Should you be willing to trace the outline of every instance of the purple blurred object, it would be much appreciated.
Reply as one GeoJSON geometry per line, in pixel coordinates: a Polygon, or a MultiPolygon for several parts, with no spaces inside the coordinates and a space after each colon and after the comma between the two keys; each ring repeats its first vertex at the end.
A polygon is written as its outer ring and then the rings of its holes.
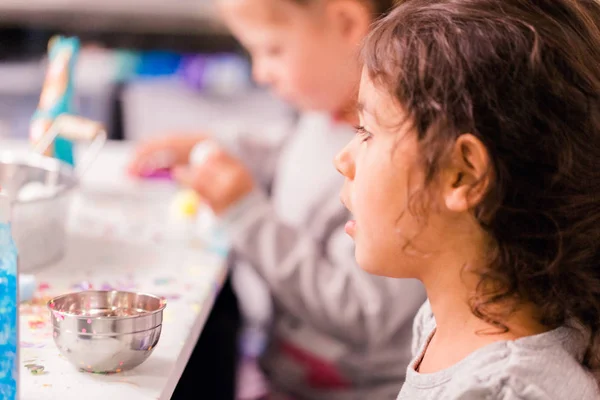
{"type": "Polygon", "coordinates": [[[201,55],[187,55],[182,58],[180,66],[178,70],[178,74],[185,84],[195,90],[199,90],[230,94],[249,87],[251,81],[250,76],[250,68],[248,60],[236,54],[222,53],[223,54],[201,55]]]}
{"type": "Polygon", "coordinates": [[[202,90],[204,87],[204,74],[208,60],[206,56],[200,55],[189,55],[182,58],[179,70],[179,74],[187,85],[197,90],[202,90]]]}

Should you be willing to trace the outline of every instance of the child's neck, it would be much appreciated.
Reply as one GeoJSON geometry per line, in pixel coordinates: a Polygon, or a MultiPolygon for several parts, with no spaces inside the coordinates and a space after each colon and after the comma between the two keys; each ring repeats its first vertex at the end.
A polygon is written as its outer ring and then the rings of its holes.
{"type": "Polygon", "coordinates": [[[532,306],[523,305],[501,322],[508,330],[497,327],[477,317],[472,312],[469,300],[473,295],[478,282],[478,277],[466,278],[464,274],[457,274],[458,278],[450,278],[451,274],[445,277],[438,276],[452,269],[445,267],[443,272],[437,271],[438,277],[425,283],[429,299],[436,322],[436,330],[418,370],[423,373],[429,373],[450,367],[463,359],[471,353],[494,342],[512,340],[541,333],[550,330],[536,321],[535,310],[532,306]]]}

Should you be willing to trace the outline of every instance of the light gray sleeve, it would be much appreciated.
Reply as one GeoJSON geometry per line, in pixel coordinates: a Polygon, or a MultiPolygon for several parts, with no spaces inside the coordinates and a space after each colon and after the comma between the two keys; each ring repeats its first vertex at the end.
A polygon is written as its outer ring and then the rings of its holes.
{"type": "Polygon", "coordinates": [[[415,313],[426,297],[419,281],[384,278],[369,275],[357,266],[354,257],[354,246],[343,230],[348,215],[336,196],[331,196],[331,200],[319,207],[314,217],[322,227],[323,237],[317,239],[310,232],[294,229],[278,220],[269,200],[263,193],[256,191],[249,196],[224,218],[223,223],[234,249],[252,264],[267,283],[279,303],[300,319],[310,320],[311,324],[322,331],[349,343],[364,344],[366,338],[375,345],[383,343],[398,334],[398,329],[412,323],[415,313]]]}
{"type": "Polygon", "coordinates": [[[220,145],[221,145],[233,155],[240,159],[245,166],[249,169],[252,175],[260,187],[268,191],[273,181],[277,163],[280,155],[281,148],[289,137],[295,132],[296,126],[285,126],[277,133],[276,137],[265,138],[254,133],[250,133],[237,129],[222,135],[216,138],[220,145]]]}

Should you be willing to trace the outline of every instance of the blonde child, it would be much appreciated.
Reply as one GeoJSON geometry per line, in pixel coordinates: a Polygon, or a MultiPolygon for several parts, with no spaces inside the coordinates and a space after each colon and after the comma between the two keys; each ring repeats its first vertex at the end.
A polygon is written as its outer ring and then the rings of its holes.
{"type": "MultiPolygon", "coordinates": [[[[233,271],[234,281],[244,273],[237,288],[243,311],[253,299],[243,294],[249,289],[256,296],[256,282],[248,271],[248,265],[265,283],[273,300],[274,314],[270,344],[260,361],[274,390],[302,399],[393,399],[401,386],[410,354],[410,339],[414,315],[425,298],[421,284],[414,280],[391,280],[370,276],[356,266],[353,256],[353,243],[345,235],[343,225],[349,216],[337,197],[342,180],[331,167],[332,156],[355,134],[350,125],[357,122],[353,112],[360,75],[359,48],[374,19],[392,6],[386,1],[348,0],[222,0],[218,3],[226,24],[252,55],[254,79],[304,111],[296,130],[284,140],[281,147],[250,151],[238,148],[232,149],[241,159],[222,148],[198,166],[186,167],[191,148],[208,135],[170,136],[141,146],[131,166],[133,173],[143,174],[155,161],[158,154],[172,152],[176,179],[197,191],[220,217],[228,233],[238,260],[233,271]]],[[[252,397],[241,384],[240,399],[252,397]]],[[[252,357],[257,355],[256,349],[243,349],[252,357]]]]}
{"type": "Polygon", "coordinates": [[[416,317],[413,356],[399,399],[591,400],[600,398],[594,374],[600,366],[600,55],[600,2],[579,0],[406,0],[377,26],[366,41],[359,104],[361,124],[356,137],[336,158],[337,169],[347,178],[341,196],[356,219],[346,223],[346,230],[355,240],[357,262],[368,272],[392,277],[417,278],[424,283],[429,299],[416,317]]]}

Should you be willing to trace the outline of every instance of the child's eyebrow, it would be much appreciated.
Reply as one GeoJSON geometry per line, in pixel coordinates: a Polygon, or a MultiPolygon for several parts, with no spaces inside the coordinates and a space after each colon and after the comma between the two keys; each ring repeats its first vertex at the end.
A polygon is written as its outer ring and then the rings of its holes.
{"type": "Polygon", "coordinates": [[[364,102],[363,102],[359,100],[356,104],[356,108],[357,112],[361,113],[365,111],[365,106],[364,102]]]}
{"type": "Polygon", "coordinates": [[[356,104],[356,109],[359,114],[370,114],[377,122],[379,121],[378,116],[375,110],[371,110],[363,101],[359,100],[356,104]]]}
{"type": "Polygon", "coordinates": [[[356,106],[357,112],[362,114],[365,113],[372,114],[364,102],[359,100],[356,104],[356,106]]]}

